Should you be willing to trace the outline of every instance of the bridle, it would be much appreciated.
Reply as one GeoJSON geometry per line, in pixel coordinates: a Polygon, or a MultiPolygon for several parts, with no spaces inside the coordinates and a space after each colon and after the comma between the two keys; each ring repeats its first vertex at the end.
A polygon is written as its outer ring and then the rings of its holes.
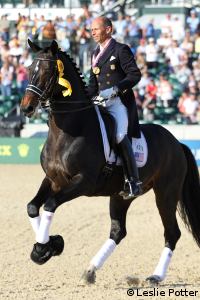
{"type": "Polygon", "coordinates": [[[44,108],[45,108],[47,100],[52,98],[53,93],[55,84],[57,80],[58,75],[57,64],[56,66],[56,61],[55,59],[43,58],[35,58],[36,61],[50,61],[54,62],[56,67],[55,71],[53,75],[50,79],[48,85],[47,85],[45,90],[43,91],[35,85],[34,86],[34,82],[33,82],[36,75],[36,69],[35,72],[33,74],[32,79],[30,84],[28,84],[26,90],[31,91],[38,95],[39,96],[37,100],[41,103],[41,107],[44,108]],[[50,93],[49,91],[50,89],[50,93]]]}
{"type": "Polygon", "coordinates": [[[53,96],[54,88],[57,81],[58,83],[58,68],[56,63],[58,59],[42,58],[36,58],[33,60],[40,61],[49,61],[54,62],[56,67],[55,71],[53,75],[50,79],[49,82],[44,91],[43,91],[34,84],[34,80],[37,71],[35,70],[32,77],[31,82],[32,83],[28,84],[26,90],[34,93],[38,95],[38,99],[37,99],[40,104],[42,108],[54,113],[64,113],[77,112],[89,109],[95,106],[94,105],[91,101],[88,101],[89,105],[80,108],[68,110],[58,110],[54,108],[53,107],[54,104],[62,104],[66,103],[71,104],[80,104],[87,103],[84,101],[54,101],[53,96]]]}

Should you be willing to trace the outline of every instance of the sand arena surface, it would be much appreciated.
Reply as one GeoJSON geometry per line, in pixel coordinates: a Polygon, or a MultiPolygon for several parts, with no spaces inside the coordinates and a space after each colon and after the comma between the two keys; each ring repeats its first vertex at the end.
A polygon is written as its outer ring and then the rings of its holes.
{"type": "Polygon", "coordinates": [[[90,260],[96,253],[108,237],[110,228],[109,207],[109,199],[104,197],[94,198],[81,197],[61,206],[56,212],[51,229],[51,234],[61,234],[65,241],[65,248],[63,254],[59,257],[53,258],[43,266],[39,266],[33,263],[29,257],[35,238],[26,213],[26,206],[36,193],[44,175],[39,165],[30,166],[22,165],[1,165],[0,180],[0,209],[1,246],[0,253],[0,299],[36,300],[64,300],[95,299],[114,300],[135,299],[139,300],[148,299],[200,299],[200,250],[197,246],[179,218],[178,220],[182,234],[171,262],[166,280],[155,290],[159,292],[164,291],[166,296],[141,296],[144,291],[153,291],[152,287],[144,281],[147,276],[151,275],[157,263],[164,245],[163,228],[155,203],[153,191],[133,202],[128,212],[127,223],[127,236],[116,249],[100,271],[98,271],[96,284],[91,286],[84,286],[81,280],[82,273],[87,266],[90,260]],[[131,297],[127,296],[127,289],[135,285],[138,280],[138,294],[131,297]],[[180,296],[179,292],[181,289],[189,291],[197,291],[197,296],[180,296]],[[168,296],[169,289],[174,289],[177,294],[168,296]],[[137,277],[136,281],[126,280],[126,276],[137,277]]]}

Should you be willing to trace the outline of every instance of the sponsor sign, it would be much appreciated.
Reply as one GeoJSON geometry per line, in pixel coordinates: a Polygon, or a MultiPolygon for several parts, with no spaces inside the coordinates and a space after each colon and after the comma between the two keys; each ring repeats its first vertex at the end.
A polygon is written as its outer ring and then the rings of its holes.
{"type": "Polygon", "coordinates": [[[40,163],[40,154],[44,144],[45,140],[46,139],[38,138],[0,138],[0,163],[3,164],[35,164],[40,163]]]}
{"type": "Polygon", "coordinates": [[[200,166],[200,140],[181,140],[180,142],[188,146],[191,150],[196,160],[198,166],[200,166]]]}

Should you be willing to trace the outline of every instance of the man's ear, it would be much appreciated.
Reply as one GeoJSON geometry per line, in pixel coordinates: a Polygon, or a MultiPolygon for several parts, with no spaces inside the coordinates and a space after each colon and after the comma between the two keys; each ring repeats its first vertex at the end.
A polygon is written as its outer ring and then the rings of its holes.
{"type": "Polygon", "coordinates": [[[58,43],[54,40],[53,40],[50,46],[50,49],[53,55],[55,55],[58,51],[58,43]]]}
{"type": "Polygon", "coordinates": [[[29,45],[33,52],[37,52],[41,50],[43,49],[41,48],[36,44],[34,43],[29,39],[28,40],[28,45],[29,45]]]}

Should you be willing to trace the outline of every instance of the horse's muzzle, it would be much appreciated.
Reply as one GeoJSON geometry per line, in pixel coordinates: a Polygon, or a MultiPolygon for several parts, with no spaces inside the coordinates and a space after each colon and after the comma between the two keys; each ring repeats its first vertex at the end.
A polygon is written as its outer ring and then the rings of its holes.
{"type": "Polygon", "coordinates": [[[29,105],[25,106],[21,106],[21,110],[24,114],[25,116],[30,118],[34,113],[35,111],[34,107],[32,105],[29,105]]]}

